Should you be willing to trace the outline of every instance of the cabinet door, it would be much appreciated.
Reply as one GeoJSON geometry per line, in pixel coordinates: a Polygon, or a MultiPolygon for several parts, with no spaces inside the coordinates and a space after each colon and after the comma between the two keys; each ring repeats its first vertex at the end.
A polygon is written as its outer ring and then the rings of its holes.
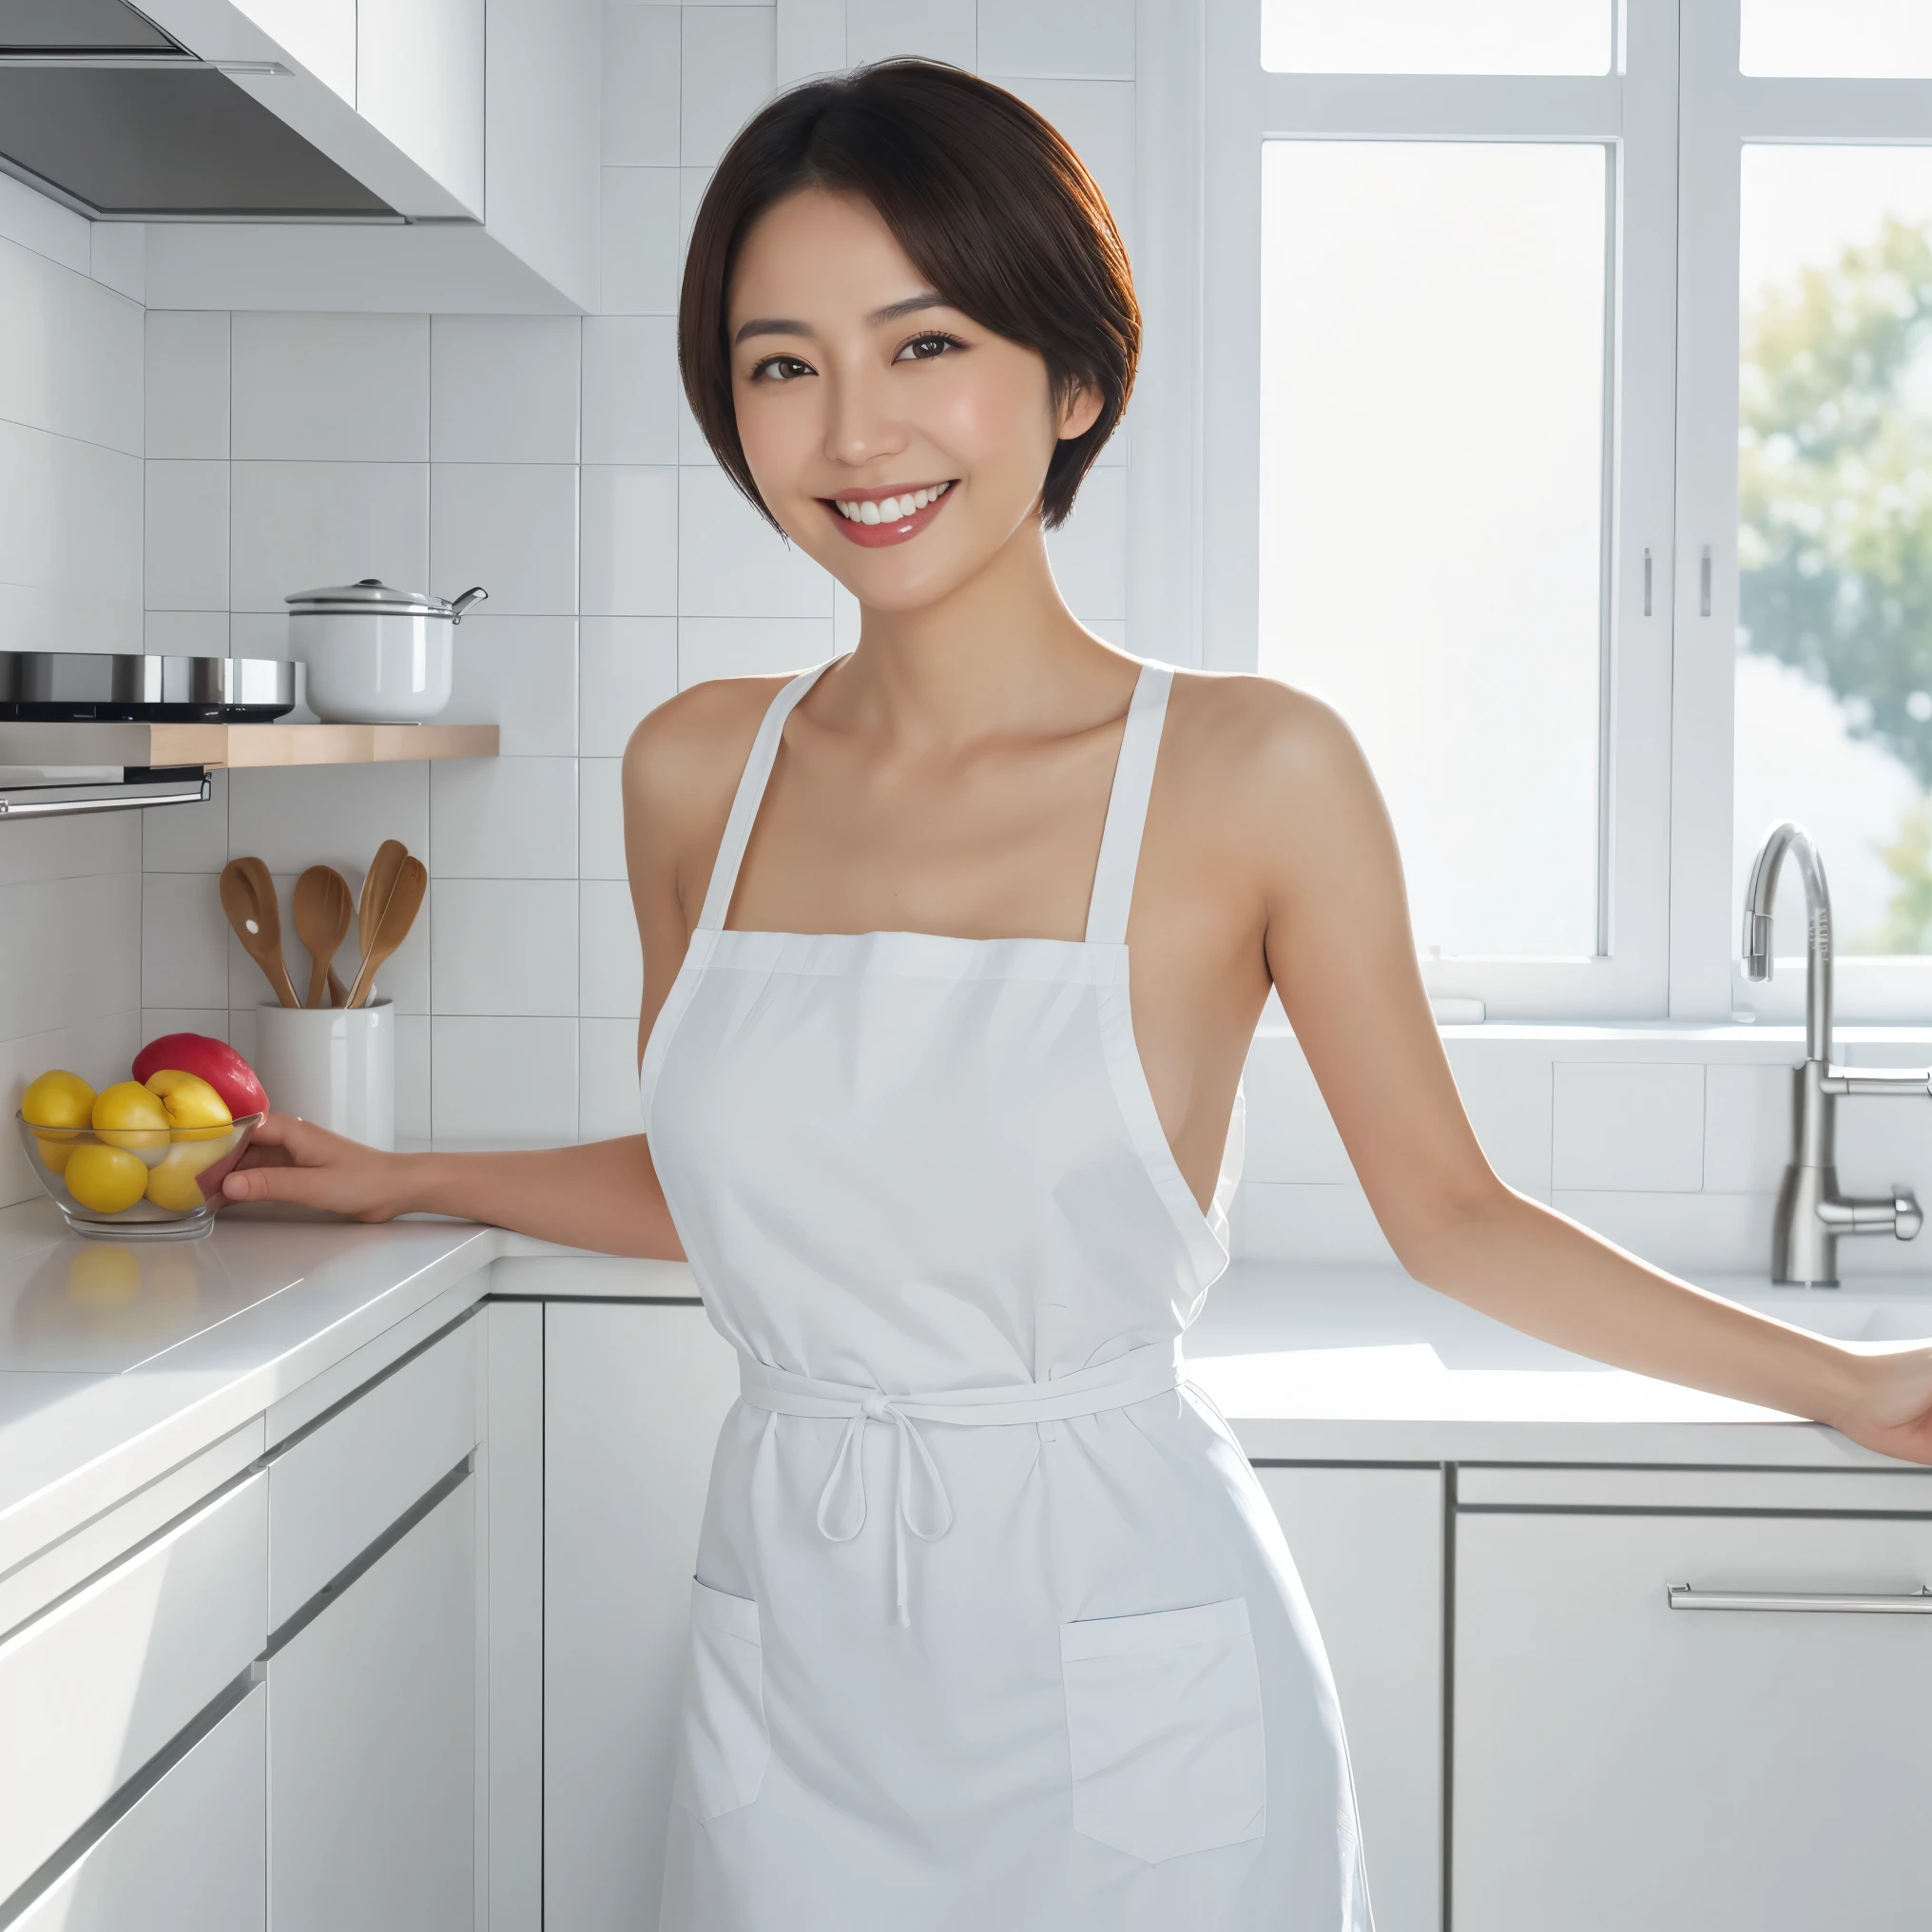
{"type": "Polygon", "coordinates": [[[1687,1583],[1702,1591],[1908,1594],[1932,1581],[1932,1524],[1922,1519],[1465,1513],[1457,1520],[1453,1922],[1489,1932],[1708,1932],[1715,1926],[1794,1932],[1835,1926],[1891,1932],[1922,1926],[1932,1890],[1932,1754],[1925,1749],[1923,1713],[1932,1708],[1932,1615],[1671,1610],[1667,1590],[1687,1583]]]}
{"type": "Polygon", "coordinates": [[[1439,1470],[1265,1466],[1256,1473],[1280,1520],[1318,1621],[1336,1680],[1361,1810],[1370,1893],[1378,1932],[1439,1932],[1441,1925],[1441,1845],[1443,1739],[1443,1479],[1439,1470]]]}
{"type": "Polygon", "coordinates": [[[264,1922],[265,1691],[258,1686],[181,1758],[11,1924],[10,1932],[261,1932],[264,1922]]]}
{"type": "Polygon", "coordinates": [[[690,1583],[713,1452],[721,1421],[737,1394],[737,1359],[695,1305],[552,1302],[545,1310],[545,1923],[577,1932],[641,1932],[657,1924],[687,1633],[690,1583]]]}
{"type": "Polygon", "coordinates": [[[271,1932],[473,1932],[475,1790],[475,1548],[473,1479],[467,1478],[274,1654],[268,1666],[270,1779],[269,1835],[271,1932]]]}

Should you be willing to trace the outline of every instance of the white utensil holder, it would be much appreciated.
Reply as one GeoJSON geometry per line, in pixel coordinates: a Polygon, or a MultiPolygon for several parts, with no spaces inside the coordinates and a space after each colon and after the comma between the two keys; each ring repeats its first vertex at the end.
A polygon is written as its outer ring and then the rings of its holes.
{"type": "Polygon", "coordinates": [[[265,1003],[258,1009],[257,1049],[253,1062],[274,1109],[379,1149],[394,1150],[396,1137],[395,1016],[392,1002],[383,999],[357,1009],[290,1008],[265,1003]]]}

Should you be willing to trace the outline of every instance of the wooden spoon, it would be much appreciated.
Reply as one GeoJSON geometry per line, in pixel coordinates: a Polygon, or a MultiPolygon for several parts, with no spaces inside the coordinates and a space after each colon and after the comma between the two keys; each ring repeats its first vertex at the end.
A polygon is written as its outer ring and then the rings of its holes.
{"type": "Polygon", "coordinates": [[[408,934],[427,893],[428,872],[421,860],[406,855],[396,872],[393,889],[377,912],[373,934],[365,946],[362,963],[345,1003],[352,1009],[363,1005],[372,990],[375,973],[397,949],[408,934]]]}
{"type": "Polygon", "coordinates": [[[306,869],[298,879],[293,896],[293,915],[296,933],[311,956],[312,967],[306,1001],[308,1007],[318,1008],[325,1005],[333,957],[349,930],[356,907],[346,881],[333,867],[319,865],[306,869]]]}
{"type": "Polygon", "coordinates": [[[397,872],[409,853],[400,840],[387,840],[377,848],[362,881],[357,918],[357,946],[360,956],[367,956],[383,906],[394,892],[397,872]]]}
{"type": "Polygon", "coordinates": [[[300,1003],[283,957],[278,903],[274,884],[266,866],[258,857],[230,860],[220,876],[219,892],[223,910],[242,945],[263,972],[281,1005],[292,1009],[300,1003]]]}

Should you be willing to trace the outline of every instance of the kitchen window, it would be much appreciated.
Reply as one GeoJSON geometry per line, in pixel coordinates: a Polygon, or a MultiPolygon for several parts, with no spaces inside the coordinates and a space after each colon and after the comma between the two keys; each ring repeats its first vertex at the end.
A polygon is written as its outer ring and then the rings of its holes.
{"type": "MultiPolygon", "coordinates": [[[[1765,825],[1785,815],[1810,824],[1832,875],[1845,1017],[1901,1020],[1932,1007],[1932,10],[1912,0],[1208,0],[1199,11],[1198,450],[1197,562],[1202,663],[1283,676],[1336,703],[1362,740],[1396,819],[1429,992],[1440,1001],[1481,1000],[1490,1019],[1795,1017],[1801,974],[1748,987],[1736,967],[1742,878],[1765,825]]],[[[1189,120],[1175,92],[1148,116],[1154,243],[1178,230],[1188,175],[1168,164],[1189,120]]],[[[1803,950],[1795,887],[1780,907],[1780,956],[1803,950]]]]}

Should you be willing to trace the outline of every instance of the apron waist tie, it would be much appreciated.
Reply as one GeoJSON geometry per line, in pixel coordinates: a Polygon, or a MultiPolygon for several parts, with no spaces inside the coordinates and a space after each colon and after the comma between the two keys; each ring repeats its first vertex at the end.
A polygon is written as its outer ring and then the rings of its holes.
{"type": "Polygon", "coordinates": [[[897,1615],[901,1626],[909,1624],[905,1534],[930,1541],[948,1534],[955,1513],[932,1453],[916,1424],[925,1422],[973,1426],[1007,1426],[1088,1416],[1129,1406],[1177,1387],[1183,1371],[1179,1339],[1142,1346],[1096,1366],[1045,1381],[891,1396],[879,1389],[819,1380],[741,1356],[741,1396],[747,1405],[782,1415],[847,1419],[817,1507],[817,1528],[830,1540],[842,1543],[858,1536],[867,1517],[861,1445],[867,1422],[890,1423],[898,1433],[896,1500],[893,1524],[897,1615]]]}

